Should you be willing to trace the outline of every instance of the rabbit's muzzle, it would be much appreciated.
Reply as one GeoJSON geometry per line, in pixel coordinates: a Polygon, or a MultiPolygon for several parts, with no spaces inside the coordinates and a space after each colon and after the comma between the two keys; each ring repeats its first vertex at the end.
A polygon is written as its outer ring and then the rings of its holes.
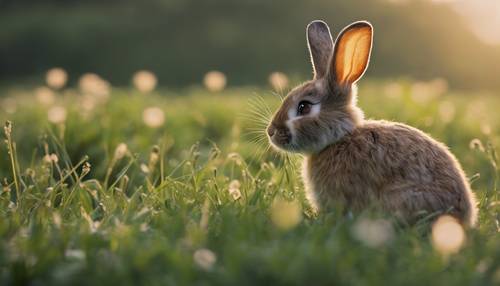
{"type": "Polygon", "coordinates": [[[291,133],[287,127],[285,126],[279,126],[273,123],[267,128],[267,133],[269,137],[272,142],[273,143],[279,147],[281,147],[285,146],[290,143],[291,139],[291,133]]]}

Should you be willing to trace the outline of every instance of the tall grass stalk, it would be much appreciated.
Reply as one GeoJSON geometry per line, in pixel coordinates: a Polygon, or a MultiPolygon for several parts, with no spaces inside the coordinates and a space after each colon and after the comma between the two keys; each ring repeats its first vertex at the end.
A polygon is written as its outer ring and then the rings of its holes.
{"type": "Polygon", "coordinates": [[[16,202],[19,206],[20,194],[19,178],[18,177],[19,173],[16,155],[16,146],[12,139],[12,122],[10,121],[6,121],[4,128],[4,132],[6,137],[5,143],[7,144],[8,152],[9,155],[13,178],[15,186],[16,192],[16,202]]]}

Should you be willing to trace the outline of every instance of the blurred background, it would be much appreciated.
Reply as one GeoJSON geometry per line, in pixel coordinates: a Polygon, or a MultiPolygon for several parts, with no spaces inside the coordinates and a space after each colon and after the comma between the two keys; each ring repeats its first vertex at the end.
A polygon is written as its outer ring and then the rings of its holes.
{"type": "Polygon", "coordinates": [[[0,0],[0,122],[3,126],[0,143],[0,285],[143,285],[264,285],[500,285],[500,79],[500,0],[85,0],[0,0]],[[480,206],[480,228],[467,230],[450,218],[437,221],[427,239],[424,235],[431,214],[408,231],[389,217],[372,215],[372,207],[363,215],[345,216],[341,209],[315,216],[304,194],[299,172],[301,156],[278,154],[269,145],[265,130],[283,95],[298,82],[311,78],[312,71],[306,44],[305,25],[318,18],[328,22],[334,35],[353,21],[368,20],[375,26],[375,41],[370,68],[359,86],[359,104],[367,118],[394,120],[414,126],[447,145],[463,167],[480,206]]]}
{"type": "Polygon", "coordinates": [[[159,86],[176,88],[200,83],[205,73],[211,70],[218,70],[226,74],[228,86],[251,85],[262,86],[267,85],[269,73],[279,70],[293,78],[303,80],[310,77],[311,69],[308,59],[305,37],[305,27],[312,19],[323,19],[328,22],[334,35],[350,22],[363,19],[371,21],[375,27],[375,43],[371,65],[366,76],[373,78],[429,80],[437,78],[444,79],[452,89],[500,90],[498,75],[500,64],[500,0],[353,0],[349,1],[317,0],[306,1],[290,0],[222,0],[206,1],[184,0],[86,0],[0,0],[0,85],[6,87],[29,83],[36,85],[43,83],[45,71],[59,66],[68,72],[70,86],[75,84],[81,75],[90,72],[98,74],[117,86],[130,85],[132,73],[146,68],[156,74],[159,86]]]}

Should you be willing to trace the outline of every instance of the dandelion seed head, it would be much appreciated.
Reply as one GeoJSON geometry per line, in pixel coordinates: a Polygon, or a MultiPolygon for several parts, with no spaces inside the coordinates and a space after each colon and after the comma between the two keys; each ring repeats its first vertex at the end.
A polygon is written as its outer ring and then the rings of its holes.
{"type": "Polygon", "coordinates": [[[392,240],[394,235],[394,231],[392,225],[389,221],[382,219],[374,219],[360,218],[355,224],[352,229],[352,233],[355,238],[367,246],[373,248],[382,246],[386,244],[392,240]]]}
{"type": "Polygon", "coordinates": [[[58,163],[58,156],[55,154],[53,152],[50,156],[52,162],[54,163],[58,163]]]}
{"type": "Polygon", "coordinates": [[[441,121],[442,121],[445,123],[450,123],[453,119],[455,115],[455,107],[453,103],[449,101],[443,101],[439,106],[438,110],[441,121]]]}
{"type": "Polygon", "coordinates": [[[240,154],[236,152],[232,152],[227,155],[227,159],[232,161],[238,166],[242,166],[244,161],[240,154]]]}
{"type": "Polygon", "coordinates": [[[149,158],[149,165],[151,166],[155,166],[158,161],[160,157],[158,152],[151,152],[149,158]]]}
{"type": "Polygon", "coordinates": [[[141,164],[140,167],[141,171],[146,174],[149,174],[150,172],[150,171],[149,167],[145,164],[141,164]]]}
{"type": "Polygon", "coordinates": [[[161,108],[157,107],[147,107],[143,112],[143,121],[148,127],[155,128],[162,126],[165,120],[165,116],[163,111],[161,108]]]}
{"type": "Polygon", "coordinates": [[[84,251],[79,249],[69,249],[65,251],[65,257],[71,259],[80,260],[84,260],[86,257],[86,255],[84,251]]]}
{"type": "Polygon", "coordinates": [[[12,122],[8,120],[7,120],[4,125],[4,133],[8,136],[10,136],[12,132],[12,122]]]}
{"type": "Polygon", "coordinates": [[[449,88],[448,82],[446,79],[442,78],[434,78],[429,84],[433,93],[438,95],[442,95],[448,92],[448,86],[449,88]]]}
{"type": "Polygon", "coordinates": [[[89,162],[85,162],[82,167],[82,176],[86,175],[87,174],[91,171],[91,164],[89,162]]]}
{"type": "Polygon", "coordinates": [[[403,89],[402,85],[397,82],[390,82],[384,86],[384,94],[388,97],[394,99],[401,97],[403,93],[403,89]]]}
{"type": "Polygon", "coordinates": [[[491,126],[487,123],[483,123],[480,125],[480,129],[483,134],[487,135],[491,135],[492,131],[491,126]]]}
{"type": "Polygon", "coordinates": [[[229,185],[229,190],[228,188],[229,193],[235,201],[241,198],[241,193],[240,189],[241,185],[239,181],[240,180],[232,180],[229,185]]]}
{"type": "Polygon", "coordinates": [[[229,192],[231,196],[235,201],[240,199],[241,197],[241,191],[238,189],[234,189],[230,188],[229,191],[229,192]]]}
{"type": "Polygon", "coordinates": [[[60,228],[62,224],[62,219],[59,213],[57,212],[53,212],[52,218],[53,220],[54,225],[58,228],[60,228]]]}
{"type": "Polygon", "coordinates": [[[48,70],[46,74],[46,82],[48,86],[54,89],[60,89],[65,86],[66,82],[67,82],[68,76],[65,70],[61,68],[53,68],[49,70],[48,70]]]}
{"type": "Polygon", "coordinates": [[[291,229],[300,223],[302,219],[302,212],[300,204],[296,201],[287,201],[280,199],[276,199],[273,203],[271,207],[271,219],[274,224],[279,228],[283,230],[287,230],[291,229]]]}
{"type": "Polygon", "coordinates": [[[133,76],[132,80],[134,87],[142,93],[149,93],[154,90],[157,84],[157,78],[155,74],[150,71],[146,70],[141,70],[136,72],[133,76]]]}
{"type": "Polygon", "coordinates": [[[209,91],[214,92],[218,92],[222,91],[225,87],[227,82],[225,74],[219,71],[209,71],[209,72],[205,74],[203,82],[205,86],[209,91]]]}
{"type": "Polygon", "coordinates": [[[280,92],[287,88],[289,83],[289,80],[285,73],[279,72],[272,72],[269,76],[268,80],[270,84],[275,91],[280,92]]]}
{"type": "Polygon", "coordinates": [[[208,271],[212,270],[217,260],[217,258],[216,254],[212,251],[208,249],[204,248],[195,251],[193,255],[193,259],[196,265],[202,269],[206,271],[208,271]]]}
{"type": "Polygon", "coordinates": [[[67,112],[64,106],[54,106],[49,109],[47,114],[49,122],[56,124],[61,124],[65,122],[67,117],[67,112]]]}
{"type": "Polygon", "coordinates": [[[240,181],[235,179],[236,180],[232,180],[229,185],[229,188],[239,189],[241,185],[240,181]]]}
{"type": "Polygon", "coordinates": [[[116,148],[114,154],[114,158],[117,160],[119,160],[123,158],[126,154],[128,150],[127,145],[124,143],[120,143],[116,148]]]}
{"type": "Polygon", "coordinates": [[[111,87],[109,83],[96,74],[92,73],[86,73],[80,77],[79,82],[79,88],[83,94],[92,95],[102,99],[107,99],[108,95],[109,97],[111,87]]]}
{"type": "Polygon", "coordinates": [[[456,219],[448,215],[444,215],[439,217],[432,227],[432,244],[435,249],[440,253],[444,255],[452,254],[458,252],[464,243],[465,241],[465,234],[463,229],[456,219]]]}
{"type": "Polygon", "coordinates": [[[56,154],[52,153],[53,154],[48,154],[43,157],[43,161],[47,163],[57,163],[58,161],[58,156],[56,154]]]}
{"type": "Polygon", "coordinates": [[[482,121],[487,120],[486,116],[488,108],[487,107],[484,101],[478,100],[476,100],[471,102],[471,103],[467,105],[466,114],[467,117],[472,120],[477,120],[482,121]]]}
{"type": "Polygon", "coordinates": [[[31,168],[27,168],[26,171],[26,175],[33,178],[36,176],[36,172],[35,170],[31,168]]]}
{"type": "Polygon", "coordinates": [[[149,159],[148,166],[149,171],[152,172],[154,171],[157,164],[160,159],[160,152],[159,147],[155,145],[149,155],[149,159]]]}
{"type": "Polygon", "coordinates": [[[434,99],[437,94],[433,91],[431,86],[428,83],[424,82],[415,82],[411,87],[411,97],[414,102],[421,104],[425,104],[434,99]]]}
{"type": "Polygon", "coordinates": [[[91,96],[87,94],[86,94],[82,96],[81,97],[80,102],[81,110],[85,113],[90,113],[97,105],[97,101],[94,96],[91,96]]]}
{"type": "Polygon", "coordinates": [[[43,86],[35,89],[35,97],[37,101],[43,105],[50,105],[54,103],[55,101],[55,96],[53,91],[49,88],[43,86]]]}
{"type": "Polygon", "coordinates": [[[469,148],[473,150],[478,150],[482,152],[485,152],[485,149],[482,143],[478,138],[475,138],[471,140],[469,144],[469,148]]]}

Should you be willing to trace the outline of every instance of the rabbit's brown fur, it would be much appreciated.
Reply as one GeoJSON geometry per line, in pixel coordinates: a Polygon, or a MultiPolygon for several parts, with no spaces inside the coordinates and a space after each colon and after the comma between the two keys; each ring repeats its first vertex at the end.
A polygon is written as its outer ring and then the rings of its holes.
{"type": "Polygon", "coordinates": [[[464,174],[458,162],[445,146],[419,130],[403,124],[385,121],[364,120],[362,111],[356,106],[355,82],[363,75],[368,63],[372,40],[372,26],[366,22],[357,22],[342,30],[334,46],[327,25],[319,20],[308,25],[308,42],[314,69],[314,79],[292,90],[274,116],[268,130],[271,143],[277,148],[304,154],[303,177],[308,198],[313,206],[319,209],[328,210],[334,207],[341,207],[351,211],[359,211],[373,205],[378,206],[411,223],[422,215],[448,212],[466,225],[474,226],[477,214],[475,199],[464,174]]]}

